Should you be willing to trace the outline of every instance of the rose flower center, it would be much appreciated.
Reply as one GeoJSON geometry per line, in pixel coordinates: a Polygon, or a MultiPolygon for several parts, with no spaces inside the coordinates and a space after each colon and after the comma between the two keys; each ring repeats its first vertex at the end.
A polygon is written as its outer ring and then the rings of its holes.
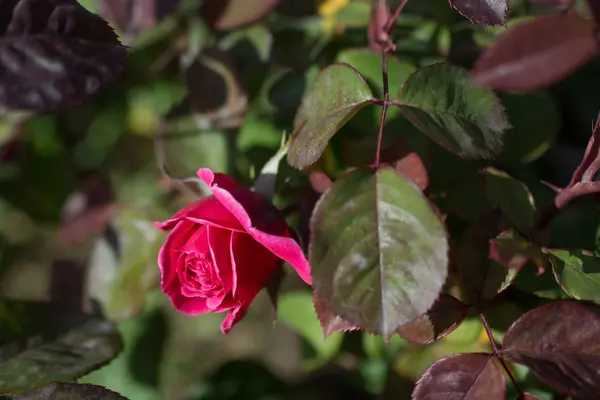
{"type": "Polygon", "coordinates": [[[185,296],[192,297],[212,297],[219,294],[223,289],[221,279],[210,255],[190,253],[184,253],[179,257],[183,258],[179,264],[178,273],[180,281],[182,285],[182,292],[185,296]]]}

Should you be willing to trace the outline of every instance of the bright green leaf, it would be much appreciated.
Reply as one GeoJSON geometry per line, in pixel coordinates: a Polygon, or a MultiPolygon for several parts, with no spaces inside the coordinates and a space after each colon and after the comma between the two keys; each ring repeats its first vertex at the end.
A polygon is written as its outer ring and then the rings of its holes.
{"type": "MultiPolygon", "coordinates": [[[[383,97],[382,82],[382,62],[380,54],[364,49],[348,49],[339,53],[336,60],[341,63],[347,63],[357,70],[371,86],[375,94],[379,97],[383,97]]],[[[388,69],[389,91],[392,93],[398,93],[404,83],[416,69],[413,65],[405,61],[390,57],[388,60],[388,69]]]]}
{"type": "Polygon", "coordinates": [[[0,393],[19,393],[46,385],[52,382],[74,380],[106,364],[122,350],[122,341],[113,323],[86,314],[66,312],[55,309],[48,304],[5,300],[0,302],[0,393]]]}
{"type": "Polygon", "coordinates": [[[413,183],[390,168],[384,168],[376,171],[369,169],[357,169],[336,181],[332,189],[324,194],[314,210],[311,222],[312,238],[309,251],[315,293],[332,314],[369,332],[380,334],[388,338],[400,327],[426,312],[437,298],[446,278],[448,259],[448,245],[444,226],[423,195],[413,183]]]}
{"type": "Polygon", "coordinates": [[[536,210],[533,197],[526,185],[510,176],[504,172],[493,168],[486,168],[485,173],[486,180],[485,183],[487,198],[492,205],[498,207],[503,214],[508,218],[513,225],[522,231],[528,231],[535,223],[536,210]]]}
{"type": "Polygon", "coordinates": [[[470,85],[468,71],[445,64],[434,64],[417,71],[407,80],[399,94],[401,112],[417,127],[435,141],[450,151],[462,157],[475,158],[489,158],[497,154],[501,149],[505,130],[511,128],[503,107],[494,93],[486,87],[470,85]]]}
{"type": "Polygon", "coordinates": [[[294,133],[291,138],[287,161],[296,168],[303,169],[314,163],[320,158],[334,134],[361,108],[370,103],[373,95],[368,85],[353,68],[345,64],[334,64],[321,71],[304,97],[294,121],[294,133]]]}
{"type": "Polygon", "coordinates": [[[340,348],[344,335],[340,332],[335,332],[325,339],[321,330],[317,316],[314,309],[312,293],[304,291],[296,291],[283,294],[278,298],[278,320],[291,327],[301,336],[309,342],[314,348],[317,354],[319,361],[326,361],[335,355],[340,348]]]}
{"type": "Polygon", "coordinates": [[[589,252],[578,250],[572,250],[555,249],[546,251],[552,255],[550,259],[555,277],[559,284],[567,294],[576,299],[593,301],[600,304],[600,259],[589,252]]]}

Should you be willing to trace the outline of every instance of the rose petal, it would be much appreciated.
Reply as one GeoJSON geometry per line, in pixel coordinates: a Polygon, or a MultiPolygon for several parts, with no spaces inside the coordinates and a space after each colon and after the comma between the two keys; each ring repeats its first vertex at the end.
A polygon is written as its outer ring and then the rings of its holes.
{"type": "Polygon", "coordinates": [[[269,281],[276,273],[281,262],[279,258],[255,241],[249,234],[234,232],[231,238],[231,245],[230,249],[233,268],[233,274],[235,278],[235,284],[233,290],[233,298],[248,307],[258,293],[269,281]]]}
{"type": "Polygon", "coordinates": [[[179,293],[181,285],[177,277],[177,270],[179,251],[194,234],[198,228],[197,225],[187,221],[183,221],[177,225],[169,234],[159,252],[158,257],[158,264],[161,274],[161,285],[162,291],[170,297],[175,293],[179,293]]]}
{"type": "Polygon", "coordinates": [[[247,311],[247,307],[243,306],[242,304],[238,304],[238,306],[232,309],[227,316],[223,322],[221,326],[221,330],[225,335],[231,330],[233,326],[239,322],[245,315],[247,311]]]}
{"type": "Polygon", "coordinates": [[[231,260],[229,254],[229,247],[232,235],[232,231],[227,230],[214,227],[207,227],[209,249],[215,268],[217,271],[223,287],[224,293],[228,293],[232,291],[234,285],[233,282],[233,269],[231,260]]]}
{"type": "Polygon", "coordinates": [[[312,284],[310,272],[310,266],[302,250],[296,241],[291,238],[285,220],[277,212],[273,212],[274,207],[254,193],[248,189],[235,183],[232,179],[222,174],[215,174],[209,169],[203,168],[198,171],[198,175],[211,189],[215,197],[239,222],[243,228],[257,241],[274,254],[294,267],[299,276],[308,284],[312,284]]]}
{"type": "Polygon", "coordinates": [[[201,297],[186,297],[179,292],[175,292],[172,296],[169,296],[174,307],[180,312],[184,314],[192,316],[196,316],[210,312],[215,311],[208,307],[206,303],[206,299],[201,297]]]}
{"type": "Polygon", "coordinates": [[[213,196],[209,196],[202,199],[181,209],[169,219],[163,222],[155,222],[155,226],[165,231],[170,230],[182,219],[186,219],[201,225],[213,226],[230,230],[243,231],[243,228],[235,217],[213,196]]]}

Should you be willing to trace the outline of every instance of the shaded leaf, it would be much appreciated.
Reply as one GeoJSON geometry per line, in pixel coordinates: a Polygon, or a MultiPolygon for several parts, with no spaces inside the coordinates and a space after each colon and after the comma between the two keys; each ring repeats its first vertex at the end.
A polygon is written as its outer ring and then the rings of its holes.
{"type": "Polygon", "coordinates": [[[525,184],[513,178],[504,172],[490,167],[484,170],[486,181],[485,179],[486,194],[490,203],[501,211],[515,227],[522,231],[527,231],[535,224],[536,210],[533,196],[529,191],[525,184]]]}
{"type": "Polygon", "coordinates": [[[531,265],[525,265],[520,271],[514,282],[514,286],[519,290],[524,292],[531,293],[538,297],[552,299],[570,299],[570,296],[560,287],[555,278],[552,270],[548,269],[540,274],[533,262],[529,262],[531,265]]]}
{"type": "Polygon", "coordinates": [[[351,324],[373,333],[379,333],[387,339],[400,327],[424,314],[438,297],[447,275],[448,247],[445,229],[439,218],[416,186],[391,168],[387,167],[376,171],[368,169],[357,169],[336,181],[332,189],[325,193],[315,207],[311,221],[311,237],[309,254],[312,270],[314,292],[323,301],[323,309],[351,324]]]}
{"type": "Polygon", "coordinates": [[[28,392],[15,398],[15,400],[101,400],[126,400],[126,398],[101,386],[87,384],[65,383],[53,383],[43,388],[28,392]]]}
{"type": "Polygon", "coordinates": [[[511,127],[500,101],[490,89],[472,86],[469,81],[468,73],[463,69],[445,64],[435,64],[416,71],[407,81],[398,95],[402,103],[400,110],[412,123],[435,141],[450,151],[462,157],[477,158],[488,158],[498,153],[502,147],[504,131],[511,127]]]}
{"type": "Polygon", "coordinates": [[[190,95],[189,100],[191,108],[197,119],[200,119],[198,123],[202,128],[202,119],[204,119],[212,126],[219,128],[237,127],[241,124],[243,115],[247,107],[248,100],[235,64],[229,54],[216,48],[209,48],[204,50],[186,71],[186,81],[190,95]]]}
{"type": "Polygon", "coordinates": [[[490,240],[495,239],[500,229],[500,216],[496,211],[484,215],[476,220],[462,236],[459,241],[456,250],[454,260],[465,291],[466,300],[470,303],[477,304],[480,300],[492,298],[511,284],[517,273],[518,269],[508,269],[502,265],[490,259],[489,244],[490,240]]]}
{"type": "Polygon", "coordinates": [[[524,393],[524,396],[525,400],[541,400],[541,398],[530,393],[524,393]]]}
{"type": "Polygon", "coordinates": [[[508,360],[525,365],[543,382],[560,392],[578,398],[595,398],[600,391],[600,354],[598,350],[598,338],[600,334],[600,318],[596,313],[582,305],[572,301],[555,301],[527,312],[513,324],[504,336],[502,352],[508,360]]]}
{"type": "Polygon", "coordinates": [[[468,307],[459,300],[452,296],[445,294],[441,294],[432,307],[427,313],[416,320],[400,328],[397,333],[405,339],[410,342],[418,344],[429,344],[454,331],[462,322],[465,318],[467,313],[468,307]]]}
{"type": "Polygon", "coordinates": [[[510,163],[531,163],[544,154],[553,144],[561,126],[560,113],[556,103],[551,96],[543,92],[534,93],[504,94],[500,97],[510,118],[512,129],[508,130],[506,134],[504,147],[499,157],[502,161],[510,163]]]}
{"type": "Polygon", "coordinates": [[[509,0],[449,0],[452,7],[472,22],[482,24],[494,26],[499,25],[505,26],[509,7],[509,0]]]}
{"type": "Polygon", "coordinates": [[[543,273],[547,258],[542,249],[521,237],[519,234],[512,230],[502,232],[497,238],[490,240],[490,258],[495,261],[508,268],[521,269],[528,261],[532,261],[538,268],[538,273],[543,273]]]}
{"type": "Polygon", "coordinates": [[[261,19],[279,4],[279,0],[206,0],[202,2],[201,11],[202,15],[212,27],[218,30],[225,30],[237,28],[248,25],[261,19]]]}
{"type": "Polygon", "coordinates": [[[19,393],[57,381],[68,381],[76,379],[106,364],[122,350],[122,342],[116,327],[110,322],[90,315],[63,311],[48,304],[5,300],[0,302],[0,393],[19,393]]]}
{"type": "Polygon", "coordinates": [[[334,64],[321,71],[309,90],[304,96],[294,121],[294,132],[290,140],[290,146],[287,159],[291,166],[299,169],[303,169],[314,163],[320,158],[332,137],[358,110],[368,104],[373,96],[369,87],[356,70],[346,64],[334,64]]]}
{"type": "Polygon", "coordinates": [[[548,86],[562,79],[585,63],[597,52],[597,43],[594,32],[594,24],[574,13],[544,16],[533,21],[524,23],[506,32],[479,58],[475,65],[473,79],[474,83],[483,84],[496,90],[511,91],[534,91],[548,86]]]}
{"type": "Polygon", "coordinates": [[[19,0],[0,3],[0,54],[0,109],[23,109],[50,112],[78,106],[120,75],[123,70],[127,51],[119,42],[116,35],[104,20],[86,10],[75,0],[19,0]]]}
{"type": "Polygon", "coordinates": [[[468,400],[484,399],[495,400],[504,400],[506,389],[504,375],[494,362],[494,356],[486,353],[472,353],[468,354],[457,354],[445,357],[437,361],[429,367],[417,382],[411,398],[415,400],[427,399],[468,400]]]}
{"type": "Polygon", "coordinates": [[[550,254],[549,259],[552,265],[554,275],[558,283],[568,295],[576,299],[593,301],[600,304],[600,258],[596,257],[593,253],[581,250],[545,249],[545,252],[550,254]]]}

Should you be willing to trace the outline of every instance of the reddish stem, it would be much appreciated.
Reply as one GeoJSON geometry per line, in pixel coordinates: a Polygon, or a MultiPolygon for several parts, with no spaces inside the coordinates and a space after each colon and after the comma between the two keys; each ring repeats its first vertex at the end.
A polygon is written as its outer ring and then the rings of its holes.
{"type": "Polygon", "coordinates": [[[396,9],[385,25],[384,27],[384,31],[389,35],[392,31],[396,21],[399,17],[408,2],[408,0],[403,0],[402,2],[396,9]]]}
{"type": "Polygon", "coordinates": [[[490,327],[483,313],[479,311],[479,316],[481,321],[483,325],[494,352],[494,356],[498,359],[504,369],[512,382],[518,395],[518,399],[525,399],[525,395],[522,389],[521,389],[501,354],[490,327]]]}
{"type": "Polygon", "coordinates": [[[378,167],[380,163],[380,157],[383,135],[384,126],[388,108],[389,96],[389,85],[387,69],[387,47],[382,43],[382,69],[384,98],[382,108],[376,151],[375,158],[375,166],[378,167]]]}

